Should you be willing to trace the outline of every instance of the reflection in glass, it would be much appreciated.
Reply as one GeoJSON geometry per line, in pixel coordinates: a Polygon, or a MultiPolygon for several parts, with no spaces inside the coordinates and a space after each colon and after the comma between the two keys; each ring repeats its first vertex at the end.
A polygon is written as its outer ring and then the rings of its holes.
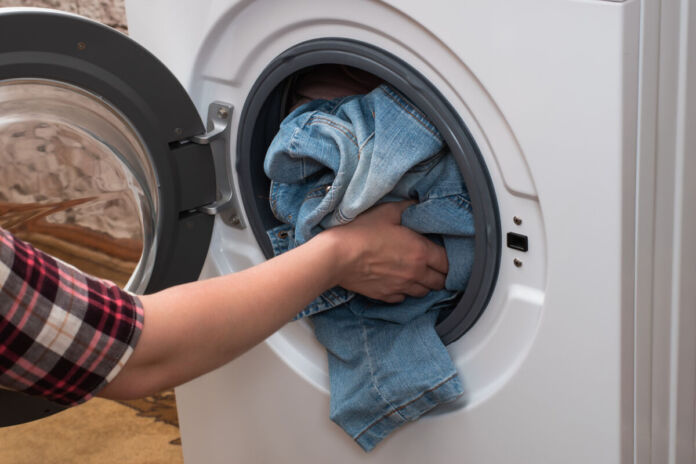
{"type": "Polygon", "coordinates": [[[134,291],[143,291],[149,277],[153,257],[157,203],[157,185],[148,155],[138,135],[122,115],[98,97],[68,85],[46,80],[11,80],[0,82],[0,226],[47,252],[93,275],[111,280],[134,291]]]}

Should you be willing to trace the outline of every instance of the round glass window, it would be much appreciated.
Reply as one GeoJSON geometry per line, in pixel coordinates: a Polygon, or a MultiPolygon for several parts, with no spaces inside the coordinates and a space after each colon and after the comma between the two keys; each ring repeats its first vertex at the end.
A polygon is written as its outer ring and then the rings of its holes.
{"type": "Polygon", "coordinates": [[[93,275],[110,280],[135,292],[143,291],[148,282],[154,257],[158,210],[157,181],[148,152],[136,131],[118,110],[97,96],[73,86],[54,81],[34,79],[0,80],[0,226],[44,251],[93,275]]]}

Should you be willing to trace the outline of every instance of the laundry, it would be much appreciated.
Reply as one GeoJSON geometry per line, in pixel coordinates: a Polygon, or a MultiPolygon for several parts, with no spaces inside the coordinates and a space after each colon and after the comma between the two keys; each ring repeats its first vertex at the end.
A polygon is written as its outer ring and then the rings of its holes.
{"type": "Polygon", "coordinates": [[[290,109],[284,113],[289,113],[302,105],[317,99],[330,100],[351,95],[360,95],[368,93],[384,82],[372,74],[359,69],[341,65],[324,64],[312,67],[291,77],[286,88],[286,106],[290,109]]]}
{"type": "Polygon", "coordinates": [[[457,164],[437,130],[406,98],[390,86],[383,84],[367,94],[327,100],[315,100],[298,107],[287,116],[267,152],[264,168],[271,181],[270,202],[273,213],[283,224],[267,231],[276,255],[302,244],[324,229],[347,223],[372,206],[381,202],[414,199],[418,202],[403,213],[402,224],[445,246],[450,267],[444,290],[431,292],[423,298],[408,298],[400,304],[387,304],[338,288],[325,292],[300,313],[299,317],[311,316],[316,337],[328,349],[331,396],[331,416],[366,452],[403,423],[415,420],[436,406],[456,399],[464,392],[456,368],[434,328],[440,313],[452,307],[468,282],[474,255],[474,222],[468,194],[457,164]]]}

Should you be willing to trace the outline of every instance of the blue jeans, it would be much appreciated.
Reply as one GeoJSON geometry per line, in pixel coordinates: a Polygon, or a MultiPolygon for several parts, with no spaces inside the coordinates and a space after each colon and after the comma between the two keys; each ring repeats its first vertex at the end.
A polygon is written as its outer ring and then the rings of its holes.
{"type": "Polygon", "coordinates": [[[331,397],[331,418],[368,451],[393,430],[405,422],[412,421],[439,404],[456,399],[463,391],[456,369],[434,328],[440,310],[451,307],[457,295],[465,289],[472,266],[474,246],[474,224],[468,194],[457,165],[434,126],[410,103],[390,86],[383,85],[366,95],[329,100],[316,100],[299,107],[284,120],[267,153],[264,168],[271,181],[270,203],[274,214],[283,224],[268,232],[275,253],[280,254],[305,242],[324,229],[347,223],[372,206],[380,202],[415,199],[419,202],[402,213],[402,224],[444,245],[448,255],[449,269],[445,289],[431,292],[423,298],[408,298],[400,304],[386,304],[337,287],[325,292],[300,313],[298,317],[312,316],[316,337],[328,350],[331,397]]]}

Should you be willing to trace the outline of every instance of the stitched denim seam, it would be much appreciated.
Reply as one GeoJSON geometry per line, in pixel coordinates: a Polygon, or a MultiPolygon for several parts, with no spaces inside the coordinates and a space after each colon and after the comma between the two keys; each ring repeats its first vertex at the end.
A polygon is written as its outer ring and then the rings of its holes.
{"type": "Polygon", "coordinates": [[[334,213],[334,216],[339,223],[342,224],[346,224],[352,221],[353,219],[354,218],[349,218],[343,214],[340,207],[337,207],[337,208],[334,213]]]}
{"type": "MultiPolygon", "coordinates": [[[[298,135],[301,129],[297,127],[293,131],[292,136],[291,134],[289,146],[292,153],[297,153],[298,145],[298,135]]],[[[302,178],[305,178],[305,164],[304,159],[301,159],[300,165],[301,173],[302,178]]]]}
{"type": "MultiPolygon", "coordinates": [[[[372,385],[374,389],[382,400],[394,411],[396,411],[395,406],[391,404],[381,392],[376,379],[374,373],[373,357],[371,355],[368,342],[367,341],[367,330],[364,321],[364,317],[359,317],[360,321],[361,330],[363,337],[363,344],[366,356],[367,356],[369,369],[370,373],[370,377],[372,381],[372,385]]],[[[359,434],[357,438],[364,433],[366,429],[359,434]]]]}
{"type": "Polygon", "coordinates": [[[311,190],[306,194],[304,199],[305,201],[310,199],[322,197],[328,193],[326,189],[326,187],[331,184],[324,184],[326,185],[319,186],[311,190]]]}
{"type": "Polygon", "coordinates": [[[270,191],[269,193],[270,205],[271,210],[276,219],[281,220],[279,212],[277,210],[277,200],[274,187],[275,182],[271,182],[270,191]]]}
{"type": "Polygon", "coordinates": [[[396,103],[405,108],[416,118],[429,128],[435,134],[439,136],[437,129],[427,117],[401,93],[392,86],[384,85],[380,87],[383,92],[392,98],[396,103]]]}
{"type": "Polygon", "coordinates": [[[350,129],[330,119],[317,116],[313,116],[308,123],[307,126],[322,124],[332,127],[343,133],[359,150],[359,146],[357,142],[357,138],[350,129]]]}
{"type": "Polygon", "coordinates": [[[419,330],[415,333],[417,333],[417,337],[421,344],[424,348],[424,351],[427,351],[432,366],[436,366],[439,372],[439,375],[445,375],[448,373],[443,371],[442,364],[438,362],[434,353],[432,349],[427,349],[428,345],[427,341],[424,336],[423,330],[419,330]]]}
{"type": "Polygon", "coordinates": [[[336,113],[341,107],[344,101],[351,97],[340,97],[331,101],[331,102],[334,106],[327,112],[330,114],[335,115],[336,113]]]}
{"type": "MultiPolygon", "coordinates": [[[[463,208],[471,210],[471,202],[462,194],[454,194],[452,195],[447,195],[439,197],[433,197],[433,199],[445,199],[455,204],[455,206],[459,208],[463,208]]],[[[427,199],[430,200],[430,198],[427,199]]]]}
{"type": "Polygon", "coordinates": [[[464,189],[460,189],[457,191],[454,189],[441,190],[439,189],[431,189],[425,197],[425,200],[432,200],[445,199],[455,197],[461,197],[461,201],[470,205],[470,201],[467,197],[467,193],[464,189]]]}
{"type": "Polygon", "coordinates": [[[365,146],[370,140],[374,138],[375,134],[374,130],[363,142],[358,148],[358,159],[360,159],[362,152],[365,147],[365,146]]]}
{"type": "MultiPolygon", "coordinates": [[[[413,403],[421,399],[425,395],[434,391],[445,385],[448,382],[454,379],[458,374],[454,373],[444,380],[435,386],[423,392],[415,398],[387,413],[382,416],[374,421],[366,427],[357,435],[353,439],[356,441],[365,433],[370,429],[379,423],[379,422],[396,413],[400,415],[399,411],[407,407],[413,403]]],[[[403,421],[408,421],[405,417],[403,421]]]]}
{"type": "Polygon", "coordinates": [[[430,172],[433,168],[439,164],[445,156],[449,153],[445,147],[431,157],[427,158],[419,163],[410,168],[407,172],[410,173],[426,173],[430,172]]]}
{"type": "Polygon", "coordinates": [[[380,90],[384,92],[386,96],[392,100],[411,116],[417,122],[439,142],[443,141],[442,140],[438,133],[432,128],[424,122],[423,117],[413,108],[408,105],[404,102],[397,99],[395,95],[380,86],[380,90]]]}

